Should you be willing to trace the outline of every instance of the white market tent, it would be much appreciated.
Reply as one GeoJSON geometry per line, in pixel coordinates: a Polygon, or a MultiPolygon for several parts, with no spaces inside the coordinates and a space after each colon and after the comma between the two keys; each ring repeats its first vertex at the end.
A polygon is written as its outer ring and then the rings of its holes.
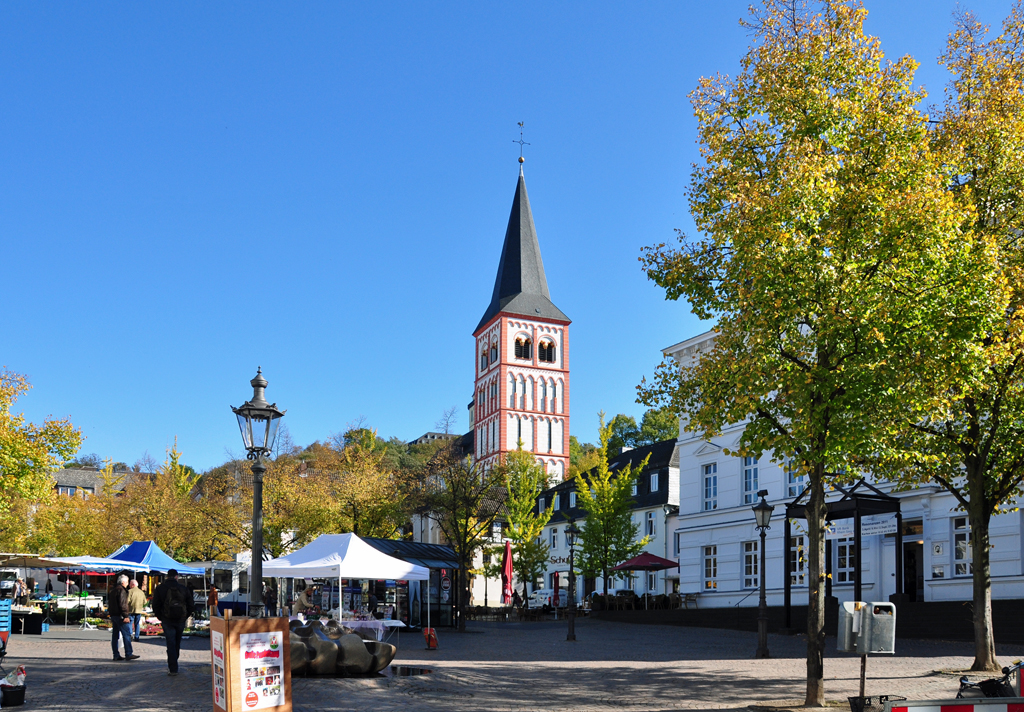
{"type": "Polygon", "coordinates": [[[263,575],[267,577],[296,578],[381,579],[416,580],[429,580],[429,569],[384,554],[371,546],[353,533],[322,535],[312,542],[289,555],[263,562],[263,575]]]}
{"type": "Polygon", "coordinates": [[[337,578],[339,583],[339,610],[341,610],[341,579],[368,579],[372,580],[389,579],[422,581],[430,579],[429,569],[386,555],[368,544],[353,533],[322,535],[309,544],[286,556],[263,562],[263,576],[285,578],[337,578]]]}

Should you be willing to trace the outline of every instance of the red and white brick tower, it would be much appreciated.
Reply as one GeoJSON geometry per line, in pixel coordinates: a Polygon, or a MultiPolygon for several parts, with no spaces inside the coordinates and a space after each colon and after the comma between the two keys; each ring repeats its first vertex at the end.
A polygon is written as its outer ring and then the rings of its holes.
{"type": "Polygon", "coordinates": [[[495,464],[501,454],[515,450],[520,440],[524,450],[532,452],[546,467],[553,481],[562,481],[569,466],[569,318],[551,302],[523,173],[520,171],[491,301],[475,331],[474,447],[476,460],[486,467],[495,464]]]}

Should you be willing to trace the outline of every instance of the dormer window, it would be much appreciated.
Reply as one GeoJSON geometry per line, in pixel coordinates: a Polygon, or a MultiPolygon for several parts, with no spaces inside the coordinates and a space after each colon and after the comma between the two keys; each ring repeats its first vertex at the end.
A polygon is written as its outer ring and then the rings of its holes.
{"type": "Polygon", "coordinates": [[[538,348],[538,357],[540,361],[545,362],[554,363],[556,359],[555,348],[555,343],[548,341],[540,341],[538,348]]]}
{"type": "Polygon", "coordinates": [[[515,357],[521,359],[532,359],[532,341],[528,338],[518,337],[515,342],[515,357]]]}

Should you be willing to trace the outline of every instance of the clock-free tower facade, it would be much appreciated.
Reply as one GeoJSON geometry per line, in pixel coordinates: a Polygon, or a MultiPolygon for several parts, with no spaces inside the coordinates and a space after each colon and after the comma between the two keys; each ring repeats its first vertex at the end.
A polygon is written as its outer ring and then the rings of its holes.
{"type": "Polygon", "coordinates": [[[570,394],[569,365],[569,318],[551,302],[523,173],[521,168],[516,188],[491,300],[475,331],[475,382],[473,410],[475,460],[485,468],[495,465],[502,454],[515,450],[520,444],[544,464],[552,481],[561,481],[568,471],[570,394]]]}

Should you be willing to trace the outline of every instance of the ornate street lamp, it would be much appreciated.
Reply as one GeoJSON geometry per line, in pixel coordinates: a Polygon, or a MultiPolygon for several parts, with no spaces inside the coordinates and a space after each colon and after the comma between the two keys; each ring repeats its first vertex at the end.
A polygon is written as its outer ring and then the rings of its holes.
{"type": "Polygon", "coordinates": [[[755,517],[756,526],[760,534],[760,568],[759,572],[760,586],[760,594],[758,624],[758,645],[754,658],[770,658],[767,642],[767,606],[766,602],[765,565],[766,556],[765,547],[766,532],[770,527],[769,525],[774,507],[766,502],[767,490],[760,490],[756,495],[762,498],[759,503],[752,507],[755,517]]]}
{"type": "Polygon", "coordinates": [[[254,390],[252,399],[241,406],[232,408],[237,418],[248,460],[252,460],[253,486],[252,548],[249,600],[249,617],[263,618],[262,573],[263,534],[262,530],[263,516],[262,498],[263,492],[263,477],[266,470],[263,460],[272,450],[276,437],[280,419],[286,413],[264,399],[264,391],[268,384],[259,367],[257,374],[250,382],[254,390]]]}
{"type": "Polygon", "coordinates": [[[569,525],[565,528],[565,534],[568,540],[570,549],[569,564],[569,600],[567,641],[576,641],[575,632],[576,594],[576,574],[574,568],[574,548],[580,531],[576,525],[574,519],[570,519],[569,525]]]}

